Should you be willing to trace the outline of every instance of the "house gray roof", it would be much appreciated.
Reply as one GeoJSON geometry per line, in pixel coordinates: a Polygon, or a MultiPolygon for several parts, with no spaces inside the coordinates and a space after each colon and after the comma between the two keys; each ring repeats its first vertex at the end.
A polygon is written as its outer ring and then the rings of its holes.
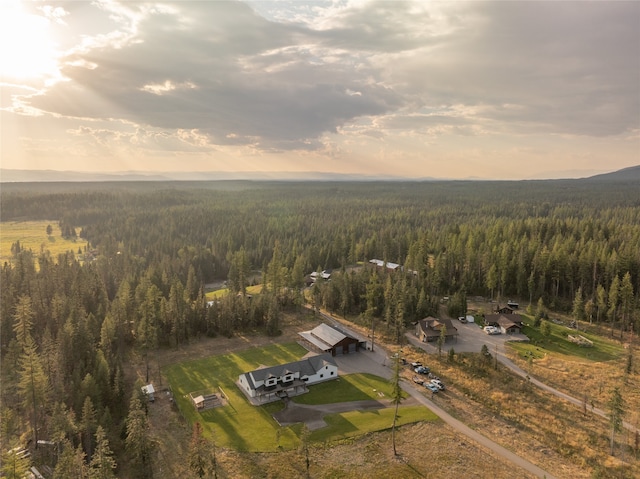
{"type": "Polygon", "coordinates": [[[317,338],[332,346],[337,344],[341,341],[347,337],[347,336],[338,330],[324,323],[322,323],[312,330],[311,333],[317,338]]]}
{"type": "Polygon", "coordinates": [[[245,375],[250,385],[254,390],[256,386],[252,379],[259,381],[264,381],[271,377],[281,377],[296,372],[300,372],[300,377],[311,376],[315,374],[327,364],[336,365],[330,354],[323,354],[309,357],[298,361],[285,364],[262,368],[245,373],[245,375]]]}
{"type": "Polygon", "coordinates": [[[322,351],[328,351],[332,349],[332,346],[314,336],[311,331],[299,332],[299,335],[304,339],[322,351]]]}

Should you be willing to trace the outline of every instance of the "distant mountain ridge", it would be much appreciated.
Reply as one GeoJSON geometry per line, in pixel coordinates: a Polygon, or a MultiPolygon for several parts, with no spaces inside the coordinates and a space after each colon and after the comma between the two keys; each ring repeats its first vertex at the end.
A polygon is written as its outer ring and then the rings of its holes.
{"type": "Polygon", "coordinates": [[[612,172],[604,174],[595,175],[588,178],[590,180],[628,180],[626,181],[636,180],[640,181],[640,165],[637,165],[612,172]]]}
{"type": "Polygon", "coordinates": [[[231,180],[276,181],[378,181],[382,180],[393,181],[424,181],[437,180],[433,178],[410,178],[386,176],[381,176],[319,172],[149,172],[131,171],[107,173],[48,170],[34,170],[0,169],[0,182],[8,183],[13,182],[101,182],[118,181],[122,182],[133,181],[222,181],[231,180]]]}
{"type": "MultiPolygon", "coordinates": [[[[171,181],[222,181],[231,180],[276,181],[451,181],[451,178],[442,178],[424,177],[418,178],[383,176],[373,176],[354,174],[346,174],[319,172],[149,172],[131,171],[108,173],[49,170],[34,170],[4,169],[0,168],[0,183],[43,182],[86,182],[171,181]]],[[[577,181],[592,180],[601,181],[627,181],[640,180],[640,165],[616,171],[573,180],[577,181]]],[[[460,181],[489,181],[484,179],[474,178],[468,178],[460,181]]]]}

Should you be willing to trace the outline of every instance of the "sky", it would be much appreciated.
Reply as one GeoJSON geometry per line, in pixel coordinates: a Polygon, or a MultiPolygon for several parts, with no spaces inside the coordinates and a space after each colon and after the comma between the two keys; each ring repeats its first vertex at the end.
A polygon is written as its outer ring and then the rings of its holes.
{"type": "Polygon", "coordinates": [[[24,1],[0,1],[0,167],[10,169],[106,172],[250,172],[293,173],[319,172],[391,178],[496,179],[576,178],[640,165],[640,2],[636,1],[378,1],[359,0],[277,1],[24,1]]]}

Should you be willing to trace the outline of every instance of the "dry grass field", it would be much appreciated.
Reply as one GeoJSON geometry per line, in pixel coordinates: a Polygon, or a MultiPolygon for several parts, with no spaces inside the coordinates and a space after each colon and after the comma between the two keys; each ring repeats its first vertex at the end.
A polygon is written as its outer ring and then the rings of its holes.
{"type": "Polygon", "coordinates": [[[79,247],[81,248],[85,246],[86,242],[80,239],[76,240],[68,239],[61,237],[57,221],[22,221],[18,222],[0,222],[0,265],[12,260],[11,245],[20,240],[20,244],[23,249],[31,249],[36,255],[42,252],[49,251],[52,257],[56,258],[58,254],[70,251],[77,253],[79,247]],[[48,225],[52,225],[52,235],[46,235],[46,229],[48,225]]]}
{"type": "MultiPolygon", "coordinates": [[[[446,356],[428,355],[421,350],[404,347],[404,354],[408,360],[423,360],[447,383],[447,391],[435,396],[434,401],[453,415],[484,435],[560,478],[640,478],[640,457],[634,449],[634,436],[626,432],[617,434],[616,457],[609,456],[609,421],[542,391],[524,379],[514,375],[499,364],[496,370],[492,361],[484,362],[475,354],[456,355],[455,361],[449,362],[446,356]]],[[[396,435],[400,458],[393,457],[390,431],[384,431],[330,444],[314,444],[310,453],[310,478],[395,477],[525,478],[530,476],[519,470],[516,474],[511,464],[456,432],[442,422],[438,421],[401,427],[396,435]]],[[[623,375],[624,359],[600,363],[577,361],[573,358],[548,355],[532,362],[521,360],[514,351],[510,356],[524,368],[530,367],[532,375],[578,397],[580,391],[590,391],[597,406],[605,408],[608,393],[614,385],[620,385],[627,404],[627,422],[638,423],[640,387],[639,367],[635,365],[632,375],[623,375]]],[[[157,445],[156,468],[161,477],[187,477],[186,460],[191,431],[169,400],[161,396],[150,410],[153,435],[157,445]]],[[[216,448],[218,478],[298,478],[305,476],[305,459],[299,451],[254,454],[216,448]]],[[[174,362],[278,342],[291,341],[299,331],[307,329],[313,318],[289,316],[280,337],[268,338],[259,334],[200,340],[181,350],[163,352],[153,370],[174,362]]],[[[407,369],[402,373],[408,381],[413,374],[407,369]]],[[[636,346],[635,357],[640,359],[640,349],[636,346]]]]}

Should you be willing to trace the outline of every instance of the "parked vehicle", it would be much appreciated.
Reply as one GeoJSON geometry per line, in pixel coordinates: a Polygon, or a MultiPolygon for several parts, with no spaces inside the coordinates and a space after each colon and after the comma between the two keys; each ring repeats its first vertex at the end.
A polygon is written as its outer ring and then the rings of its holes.
{"type": "Polygon", "coordinates": [[[459,322],[463,323],[467,323],[467,321],[466,317],[462,316],[460,317],[458,317],[459,322]]]}
{"type": "Polygon", "coordinates": [[[417,376],[413,376],[413,378],[412,378],[414,383],[422,385],[423,383],[424,385],[424,381],[421,377],[417,376]]]}
{"type": "Polygon", "coordinates": [[[446,389],[444,383],[437,379],[434,379],[430,381],[430,383],[436,386],[440,391],[444,391],[446,389]]]}
{"type": "Polygon", "coordinates": [[[483,329],[486,334],[492,335],[501,334],[501,330],[493,326],[485,326],[483,329]]]}
{"type": "Polygon", "coordinates": [[[422,364],[421,362],[412,362],[411,365],[411,367],[415,369],[416,368],[423,365],[422,364]]]}
{"type": "Polygon", "coordinates": [[[433,393],[438,393],[440,390],[437,386],[431,383],[425,383],[425,387],[431,391],[433,393]]]}
{"type": "Polygon", "coordinates": [[[421,374],[428,374],[430,371],[431,370],[427,367],[423,366],[419,366],[414,369],[414,372],[421,374]]]}

